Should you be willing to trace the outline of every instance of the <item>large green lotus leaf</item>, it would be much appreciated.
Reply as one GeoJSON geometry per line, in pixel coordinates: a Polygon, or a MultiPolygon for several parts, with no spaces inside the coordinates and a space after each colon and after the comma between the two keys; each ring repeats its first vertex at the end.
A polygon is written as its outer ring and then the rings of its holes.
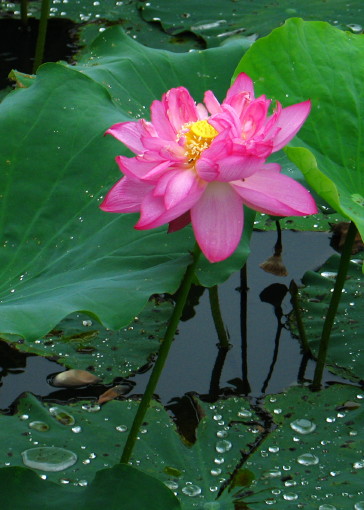
{"type": "Polygon", "coordinates": [[[244,71],[255,80],[257,93],[263,93],[282,101],[284,106],[311,98],[312,110],[307,120],[292,143],[294,147],[286,149],[287,154],[302,171],[309,185],[332,207],[343,216],[354,221],[360,231],[364,236],[364,147],[361,136],[364,126],[364,98],[362,92],[362,78],[364,70],[364,42],[363,37],[342,31],[322,22],[305,22],[299,19],[290,19],[282,27],[273,31],[269,36],[256,42],[242,59],[235,73],[244,71]]]}
{"type": "Polygon", "coordinates": [[[154,353],[158,351],[162,339],[173,308],[171,303],[165,302],[158,305],[149,302],[141,313],[127,327],[117,331],[113,331],[104,327],[84,314],[76,313],[70,315],[63,320],[49,333],[44,337],[31,342],[20,338],[15,335],[4,335],[1,337],[18,350],[47,357],[68,368],[84,369],[92,372],[103,380],[104,385],[110,383],[117,377],[126,377],[135,372],[148,362],[154,353]]]}
{"type": "MultiPolygon", "coordinates": [[[[202,418],[197,429],[197,442],[191,446],[180,437],[173,422],[161,405],[154,401],[147,414],[132,456],[132,465],[158,478],[177,493],[185,509],[198,508],[207,502],[213,502],[216,498],[220,487],[230,476],[241,459],[241,451],[247,454],[263,429],[259,420],[246,399],[234,397],[215,404],[207,404],[196,400],[196,412],[202,418]]],[[[81,403],[66,405],[43,404],[30,394],[20,399],[16,416],[0,416],[0,461],[7,466],[23,466],[21,453],[27,449],[51,446],[65,449],[76,454],[78,459],[74,465],[57,472],[37,470],[40,475],[45,475],[52,482],[84,485],[91,482],[96,472],[119,462],[123,446],[138,405],[137,400],[111,401],[101,407],[95,404],[81,403]]],[[[231,497],[229,492],[221,498],[222,508],[232,510],[231,497]]],[[[42,451],[43,456],[47,461],[47,452],[42,451]]]]}
{"type": "Polygon", "coordinates": [[[264,406],[274,419],[275,427],[245,464],[257,477],[247,491],[241,491],[241,498],[250,510],[262,510],[268,507],[281,510],[299,508],[310,510],[331,510],[336,509],[345,510],[360,509],[364,503],[363,478],[364,463],[362,430],[364,425],[364,393],[358,388],[347,385],[336,385],[318,392],[311,392],[308,388],[292,387],[288,392],[266,398],[264,406]]]}
{"type": "MultiPolygon", "coordinates": [[[[178,54],[145,48],[127,37],[119,27],[114,27],[101,35],[93,48],[94,54],[76,68],[57,64],[46,64],[40,67],[37,77],[28,88],[21,88],[8,95],[0,105],[0,159],[2,163],[0,207],[1,242],[0,331],[36,339],[48,332],[64,317],[75,311],[84,311],[95,316],[107,327],[115,329],[127,324],[144,306],[151,294],[176,291],[184,273],[194,241],[190,228],[166,236],[166,227],[141,233],[132,229],[138,216],[109,214],[100,211],[98,206],[103,195],[120,176],[114,157],[121,153],[130,154],[122,144],[111,137],[103,137],[105,130],[116,122],[138,117],[148,111],[151,101],[173,86],[187,85],[198,101],[206,88],[213,88],[221,97],[229,86],[229,78],[242,52],[238,43],[196,53],[178,54]]],[[[245,238],[234,255],[219,266],[225,271],[215,271],[214,282],[207,276],[208,284],[220,282],[243,264],[248,253],[247,240],[251,226],[247,220],[245,238]]]]}
{"type": "MultiPolygon", "coordinates": [[[[362,293],[364,278],[361,270],[362,260],[355,262],[350,262],[348,272],[335,321],[332,329],[327,357],[327,361],[332,371],[354,380],[363,380],[364,359],[363,334],[364,336],[362,293]]],[[[316,271],[307,271],[302,280],[304,287],[299,290],[299,306],[303,310],[302,317],[308,341],[314,355],[317,356],[322,330],[323,320],[326,315],[339,265],[340,256],[334,255],[321,267],[316,271]]]]}
{"type": "Polygon", "coordinates": [[[193,0],[184,0],[180,2],[172,2],[168,0],[151,0],[147,2],[139,2],[143,17],[148,21],[160,21],[165,31],[171,34],[179,34],[186,31],[190,31],[203,38],[209,47],[219,45],[225,38],[238,34],[264,36],[273,29],[279,26],[289,17],[298,16],[308,20],[318,19],[331,22],[346,29],[361,32],[362,28],[359,24],[364,25],[364,14],[361,9],[362,5],[360,0],[354,0],[349,4],[344,0],[331,0],[327,3],[320,0],[312,0],[305,2],[298,0],[281,0],[277,2],[270,2],[266,0],[256,0],[247,2],[246,0],[235,0],[230,2],[225,0],[208,0],[198,3],[193,0]]]}
{"type": "Polygon", "coordinates": [[[147,508],[151,510],[158,510],[165,508],[171,510],[177,510],[181,508],[178,499],[160,482],[154,478],[130,466],[120,464],[108,469],[103,469],[97,473],[95,479],[87,488],[63,487],[53,482],[41,480],[37,474],[30,469],[17,467],[0,468],[0,488],[2,495],[2,510],[23,510],[28,507],[30,500],[32,507],[42,510],[97,510],[104,505],[111,510],[120,509],[122,504],[123,510],[131,510],[147,508]]]}

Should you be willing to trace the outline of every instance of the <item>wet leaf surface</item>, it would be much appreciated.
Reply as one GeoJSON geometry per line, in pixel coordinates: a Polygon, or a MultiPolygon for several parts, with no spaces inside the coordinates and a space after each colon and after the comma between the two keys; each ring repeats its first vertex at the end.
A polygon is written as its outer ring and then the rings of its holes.
{"type": "MultiPolygon", "coordinates": [[[[363,380],[364,364],[363,333],[364,335],[363,316],[363,282],[362,265],[364,256],[362,252],[353,256],[355,261],[350,263],[346,280],[330,338],[327,359],[331,371],[357,381],[363,380]]],[[[317,355],[319,343],[321,336],[323,322],[328,308],[339,265],[339,255],[333,255],[326,263],[315,272],[310,271],[305,274],[302,280],[304,287],[299,292],[299,305],[302,310],[302,318],[310,347],[314,355],[317,355]]]]}
{"type": "Polygon", "coordinates": [[[364,393],[357,388],[347,385],[334,385],[328,389],[314,393],[307,388],[293,387],[283,394],[265,397],[264,407],[270,412],[276,427],[245,464],[255,475],[255,480],[249,488],[254,493],[248,496],[241,491],[243,501],[254,510],[266,509],[268,505],[281,510],[293,508],[331,510],[350,510],[364,500],[363,481],[363,441],[361,433],[364,417],[364,393]],[[351,411],[341,407],[349,399],[355,401],[359,406],[351,411]]]}
{"type": "Polygon", "coordinates": [[[108,330],[99,323],[84,314],[74,314],[69,316],[62,321],[48,334],[43,338],[32,341],[23,340],[14,335],[3,335],[3,339],[20,351],[32,353],[50,358],[67,367],[88,370],[102,379],[104,384],[110,383],[117,377],[125,377],[136,371],[148,362],[153,354],[157,352],[173,307],[171,303],[166,302],[155,305],[151,301],[133,322],[119,331],[108,330]]]}

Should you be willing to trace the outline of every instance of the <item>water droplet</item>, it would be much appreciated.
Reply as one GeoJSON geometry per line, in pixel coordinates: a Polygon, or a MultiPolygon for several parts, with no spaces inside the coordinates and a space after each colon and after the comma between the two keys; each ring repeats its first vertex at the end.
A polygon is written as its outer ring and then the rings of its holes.
{"type": "Polygon", "coordinates": [[[283,499],[284,499],[288,501],[293,501],[298,499],[298,495],[294,493],[285,493],[287,494],[283,494],[283,499]]]}
{"type": "Polygon", "coordinates": [[[100,405],[96,404],[85,404],[81,406],[82,409],[88,412],[96,412],[100,411],[101,407],[100,405]]]}
{"type": "Polygon", "coordinates": [[[202,492],[200,487],[196,485],[192,484],[189,484],[182,488],[182,492],[187,495],[191,497],[194,497],[200,495],[201,493],[202,492]]]}
{"type": "Polygon", "coordinates": [[[120,426],[116,426],[115,429],[120,432],[126,432],[128,429],[129,428],[125,425],[118,425],[120,426]]]}
{"type": "Polygon", "coordinates": [[[29,419],[29,415],[25,414],[21,415],[19,417],[20,420],[24,421],[29,419]]]}
{"type": "Polygon", "coordinates": [[[364,501],[361,501],[357,503],[354,505],[354,510],[364,510],[364,501]]]}
{"type": "Polygon", "coordinates": [[[335,272],[323,271],[322,273],[321,271],[321,276],[326,277],[324,278],[334,279],[332,280],[336,279],[337,273],[335,272]]]}
{"type": "Polygon", "coordinates": [[[213,468],[214,469],[211,469],[210,473],[212,474],[210,475],[216,476],[220,475],[222,471],[220,468],[213,468]]]}
{"type": "Polygon", "coordinates": [[[262,478],[277,478],[281,476],[281,471],[277,469],[272,469],[263,473],[262,478]]]}
{"type": "Polygon", "coordinates": [[[88,327],[92,326],[93,322],[92,324],[92,320],[83,320],[82,323],[83,326],[88,327]]]}
{"type": "Polygon", "coordinates": [[[50,407],[49,410],[50,414],[58,421],[64,425],[74,425],[75,421],[74,417],[65,411],[58,407],[50,407]]]}
{"type": "Polygon", "coordinates": [[[330,417],[327,417],[326,420],[327,423],[332,423],[336,421],[336,417],[332,417],[334,416],[330,417]]]}
{"type": "Polygon", "coordinates": [[[328,504],[322,504],[324,505],[320,505],[318,510],[337,510],[335,506],[328,504]]]}
{"type": "Polygon", "coordinates": [[[220,465],[224,463],[224,458],[222,457],[218,457],[214,459],[214,463],[220,465]]]}
{"type": "Polygon", "coordinates": [[[364,460],[360,460],[362,461],[358,461],[353,464],[353,468],[356,469],[360,469],[364,468],[364,460]]]}
{"type": "Polygon", "coordinates": [[[272,505],[276,503],[276,500],[274,498],[270,498],[266,500],[265,499],[265,503],[268,505],[272,505]]]}
{"type": "Polygon", "coordinates": [[[62,448],[54,447],[39,447],[26,450],[21,453],[23,459],[23,463],[28,467],[45,471],[62,471],[73,465],[77,462],[77,455],[73,452],[62,448]]]}
{"type": "Polygon", "coordinates": [[[79,486],[84,487],[88,485],[88,484],[87,480],[79,480],[77,484],[79,486]]]}
{"type": "Polygon", "coordinates": [[[230,441],[226,440],[222,440],[217,442],[215,448],[218,453],[224,453],[228,451],[232,448],[232,444],[230,441]]]}
{"type": "Polygon", "coordinates": [[[241,409],[237,414],[238,417],[241,418],[250,418],[252,416],[252,412],[246,409],[241,409]]]}
{"type": "Polygon", "coordinates": [[[178,489],[178,483],[176,481],[170,480],[168,480],[163,483],[167,486],[167,487],[173,491],[178,489]]]}
{"type": "Polygon", "coordinates": [[[218,421],[222,419],[222,415],[218,414],[217,414],[213,416],[213,419],[216,421],[218,421]]]}
{"type": "Polygon", "coordinates": [[[76,433],[80,433],[82,431],[82,427],[80,426],[76,426],[71,428],[72,432],[76,433]]]}
{"type": "Polygon", "coordinates": [[[218,436],[216,437],[222,438],[226,438],[228,435],[228,431],[226,430],[220,430],[218,431],[217,431],[216,435],[218,436]]]}
{"type": "Polygon", "coordinates": [[[40,421],[33,421],[28,424],[29,428],[31,428],[38,431],[44,432],[49,430],[49,425],[44,422],[40,421]]]}
{"type": "Polygon", "coordinates": [[[361,25],[357,24],[347,24],[347,26],[351,31],[352,32],[356,34],[359,34],[363,32],[363,27],[361,25]]]}
{"type": "Polygon", "coordinates": [[[286,480],[284,483],[285,487],[292,487],[297,485],[297,482],[294,480],[286,480]]]}
{"type": "Polygon", "coordinates": [[[213,486],[208,489],[212,492],[216,492],[218,489],[218,487],[217,486],[213,486]]]}
{"type": "Polygon", "coordinates": [[[296,432],[300,434],[308,434],[312,432],[316,429],[316,424],[311,421],[307,419],[298,419],[290,423],[290,427],[296,432]]]}
{"type": "Polygon", "coordinates": [[[297,459],[297,462],[302,465],[308,466],[309,465],[315,465],[319,463],[319,458],[316,456],[312,454],[308,453],[300,455],[297,459]]]}
{"type": "Polygon", "coordinates": [[[280,452],[279,451],[279,447],[277,446],[271,446],[268,448],[269,452],[274,453],[280,452]]]}
{"type": "Polygon", "coordinates": [[[282,413],[282,409],[278,408],[276,409],[274,409],[273,412],[275,414],[281,414],[282,413]]]}

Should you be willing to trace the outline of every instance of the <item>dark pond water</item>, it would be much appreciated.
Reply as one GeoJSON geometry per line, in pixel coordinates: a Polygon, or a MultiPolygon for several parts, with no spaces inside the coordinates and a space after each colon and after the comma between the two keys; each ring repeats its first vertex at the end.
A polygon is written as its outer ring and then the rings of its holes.
{"type": "MultiPolygon", "coordinates": [[[[285,327],[280,328],[276,311],[284,313],[281,322],[285,324],[285,315],[291,311],[290,296],[286,293],[279,311],[269,301],[283,297],[292,278],[298,285],[305,271],[319,267],[334,252],[330,246],[328,234],[319,232],[303,233],[283,231],[284,259],[289,273],[288,277],[277,277],[264,272],[258,265],[271,255],[276,238],[275,232],[255,232],[252,237],[251,252],[247,266],[247,293],[241,292],[241,274],[237,273],[219,287],[222,315],[230,336],[231,349],[227,352],[224,362],[218,357],[217,336],[211,315],[207,289],[201,296],[193,318],[181,323],[168,360],[157,389],[157,393],[164,404],[169,404],[172,409],[179,406],[185,394],[196,393],[211,401],[222,395],[237,394],[258,397],[265,393],[276,393],[297,382],[302,356],[298,342],[285,327]],[[221,370],[216,369],[220,361],[221,370]]],[[[4,344],[0,351],[1,366],[0,409],[7,409],[18,396],[27,390],[46,399],[95,398],[105,390],[102,386],[75,390],[58,390],[46,382],[49,374],[64,370],[59,365],[40,357],[16,354],[4,344]]],[[[149,376],[147,372],[131,378],[135,385],[128,395],[142,394],[149,376]]],[[[313,377],[314,363],[309,360],[304,376],[307,380],[313,377]]],[[[326,371],[325,381],[342,380],[326,371]]]]}
{"type": "MultiPolygon", "coordinates": [[[[9,85],[8,75],[13,68],[24,73],[32,73],[33,63],[37,38],[39,21],[33,18],[29,18],[27,27],[23,27],[20,20],[10,19],[0,19],[0,89],[9,85]]],[[[48,30],[45,49],[44,62],[55,62],[59,60],[69,59],[78,50],[72,39],[72,35],[75,25],[71,20],[61,19],[50,19],[48,22],[48,30]]]]}

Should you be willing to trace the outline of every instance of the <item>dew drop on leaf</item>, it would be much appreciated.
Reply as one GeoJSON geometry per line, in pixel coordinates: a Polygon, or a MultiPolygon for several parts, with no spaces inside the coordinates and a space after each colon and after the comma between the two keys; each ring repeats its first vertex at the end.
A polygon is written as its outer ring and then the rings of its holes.
{"type": "Polygon", "coordinates": [[[281,471],[277,469],[272,469],[270,470],[265,472],[262,476],[264,478],[277,478],[281,476],[281,471]]]}
{"type": "Polygon", "coordinates": [[[60,408],[55,406],[50,408],[49,409],[50,414],[58,421],[62,424],[65,425],[74,425],[75,421],[74,417],[70,414],[64,411],[60,408]]]}
{"type": "Polygon", "coordinates": [[[201,488],[198,486],[193,484],[189,484],[182,488],[182,492],[186,495],[193,497],[197,496],[201,494],[201,488]]]}
{"type": "Polygon", "coordinates": [[[307,419],[298,419],[290,423],[290,427],[296,432],[300,434],[308,434],[312,432],[316,429],[316,424],[311,421],[307,419]]]}
{"type": "Polygon", "coordinates": [[[319,458],[316,456],[310,453],[306,453],[301,455],[297,458],[297,462],[302,465],[308,466],[311,465],[315,465],[319,463],[319,458]]]}
{"type": "Polygon", "coordinates": [[[298,499],[298,495],[294,493],[285,493],[287,494],[283,494],[283,499],[289,501],[293,501],[298,499]]]}
{"type": "Polygon", "coordinates": [[[29,428],[42,432],[48,431],[50,427],[49,426],[49,425],[44,422],[40,421],[33,421],[28,424],[29,428]]]}
{"type": "Polygon", "coordinates": [[[172,480],[168,480],[163,483],[169,488],[169,489],[174,490],[178,489],[178,483],[172,480]]]}
{"type": "Polygon", "coordinates": [[[215,448],[218,453],[224,453],[228,451],[232,448],[232,444],[230,441],[226,440],[222,440],[217,442],[215,448]]]}
{"type": "Polygon", "coordinates": [[[118,425],[120,426],[116,426],[115,429],[119,432],[126,432],[128,428],[126,425],[118,425]]]}
{"type": "Polygon", "coordinates": [[[353,468],[356,469],[360,469],[364,468],[364,458],[363,460],[355,462],[353,465],[353,468]]]}
{"type": "Polygon", "coordinates": [[[23,463],[28,467],[50,472],[62,471],[73,465],[77,462],[77,455],[72,451],[56,447],[39,447],[26,450],[21,453],[23,459],[23,463]]]}

